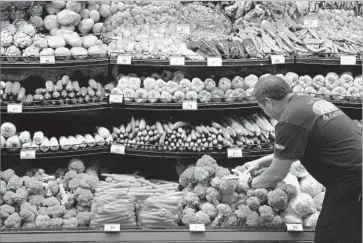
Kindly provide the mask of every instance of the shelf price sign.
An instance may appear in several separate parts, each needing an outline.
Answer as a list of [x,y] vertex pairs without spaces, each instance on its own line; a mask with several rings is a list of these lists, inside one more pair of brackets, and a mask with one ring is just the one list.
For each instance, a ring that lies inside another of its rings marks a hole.
[[190,232],[205,232],[206,229],[204,224],[189,224],[189,228]]
[[111,104],[115,103],[118,104],[122,104],[123,102],[123,95],[119,94],[110,94],[109,97],[109,103]]
[[341,56],[340,59],[340,65],[356,65],[356,56],[351,56],[347,55],[345,56]]
[[299,232],[303,231],[303,227],[302,224],[286,224],[287,228],[287,231],[290,232]]
[[285,57],[282,55],[271,55],[271,63],[274,64],[284,64],[285,62]]
[[37,151],[33,150],[24,149],[20,151],[20,159],[35,159],[36,157],[36,152]]
[[55,56],[40,56],[40,64],[55,64]]
[[120,232],[120,224],[105,224],[104,227],[104,232]]
[[195,100],[184,100],[182,103],[182,109],[185,110],[197,110],[197,101]]
[[207,60],[207,66],[215,67],[222,66],[222,58],[220,57],[208,57]]
[[240,148],[227,148],[227,157],[230,158],[242,158],[243,156],[242,149]]
[[180,34],[188,34],[186,35],[190,34],[190,25],[188,24],[180,24],[178,25],[177,26],[177,33]]
[[132,57],[131,55],[118,55],[117,60],[117,64],[122,65],[131,65]]
[[121,155],[125,154],[125,145],[117,144],[111,144],[110,152],[116,154],[123,154]]
[[185,57],[179,56],[175,56],[173,57],[174,56],[170,57],[170,65],[173,66],[184,66],[185,64]]
[[22,104],[8,104],[7,107],[7,113],[22,113]]

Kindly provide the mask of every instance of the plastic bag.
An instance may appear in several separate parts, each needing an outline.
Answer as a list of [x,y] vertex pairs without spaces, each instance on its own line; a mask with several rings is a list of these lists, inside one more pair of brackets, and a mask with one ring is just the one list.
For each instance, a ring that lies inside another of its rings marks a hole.
[[300,193],[291,201],[289,205],[291,206],[291,207],[300,217],[304,218],[311,214],[315,213],[317,212],[315,204],[312,197],[309,194],[305,193]]

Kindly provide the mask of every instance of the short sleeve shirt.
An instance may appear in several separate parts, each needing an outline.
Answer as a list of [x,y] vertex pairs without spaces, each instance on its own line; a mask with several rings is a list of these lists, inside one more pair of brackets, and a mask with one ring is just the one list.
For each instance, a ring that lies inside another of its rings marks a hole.
[[299,159],[309,172],[315,178],[327,187],[335,185],[339,183],[354,184],[361,184],[362,172],[362,130],[345,114],[333,104],[327,101],[307,96],[293,95],[290,100],[287,108],[282,115],[275,129],[276,136],[274,148],[274,154],[278,157],[284,158]]

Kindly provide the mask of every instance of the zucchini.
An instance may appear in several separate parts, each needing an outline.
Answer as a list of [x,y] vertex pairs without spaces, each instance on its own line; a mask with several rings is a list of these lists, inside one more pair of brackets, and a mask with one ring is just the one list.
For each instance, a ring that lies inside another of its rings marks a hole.
[[40,94],[37,94],[33,96],[33,99],[36,101],[43,101],[44,100],[44,96]]
[[87,87],[87,92],[90,97],[94,97],[95,96],[95,92],[91,87]]
[[42,95],[47,91],[43,88],[37,88],[35,91],[35,95]]
[[90,79],[88,82],[90,88],[95,89],[97,89],[98,88],[97,83],[94,79]]

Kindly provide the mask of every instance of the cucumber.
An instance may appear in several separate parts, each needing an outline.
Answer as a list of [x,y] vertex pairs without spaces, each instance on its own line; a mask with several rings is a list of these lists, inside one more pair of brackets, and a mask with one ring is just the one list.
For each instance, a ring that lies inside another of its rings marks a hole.
[[90,79],[88,82],[90,88],[91,87],[93,89],[97,89],[98,87],[97,88],[97,83],[94,79]]
[[47,91],[43,88],[39,88],[35,90],[35,94],[37,95],[41,95],[45,93]]
[[95,96],[95,92],[91,87],[90,85],[88,88],[87,86],[87,92],[90,97],[94,97]]

